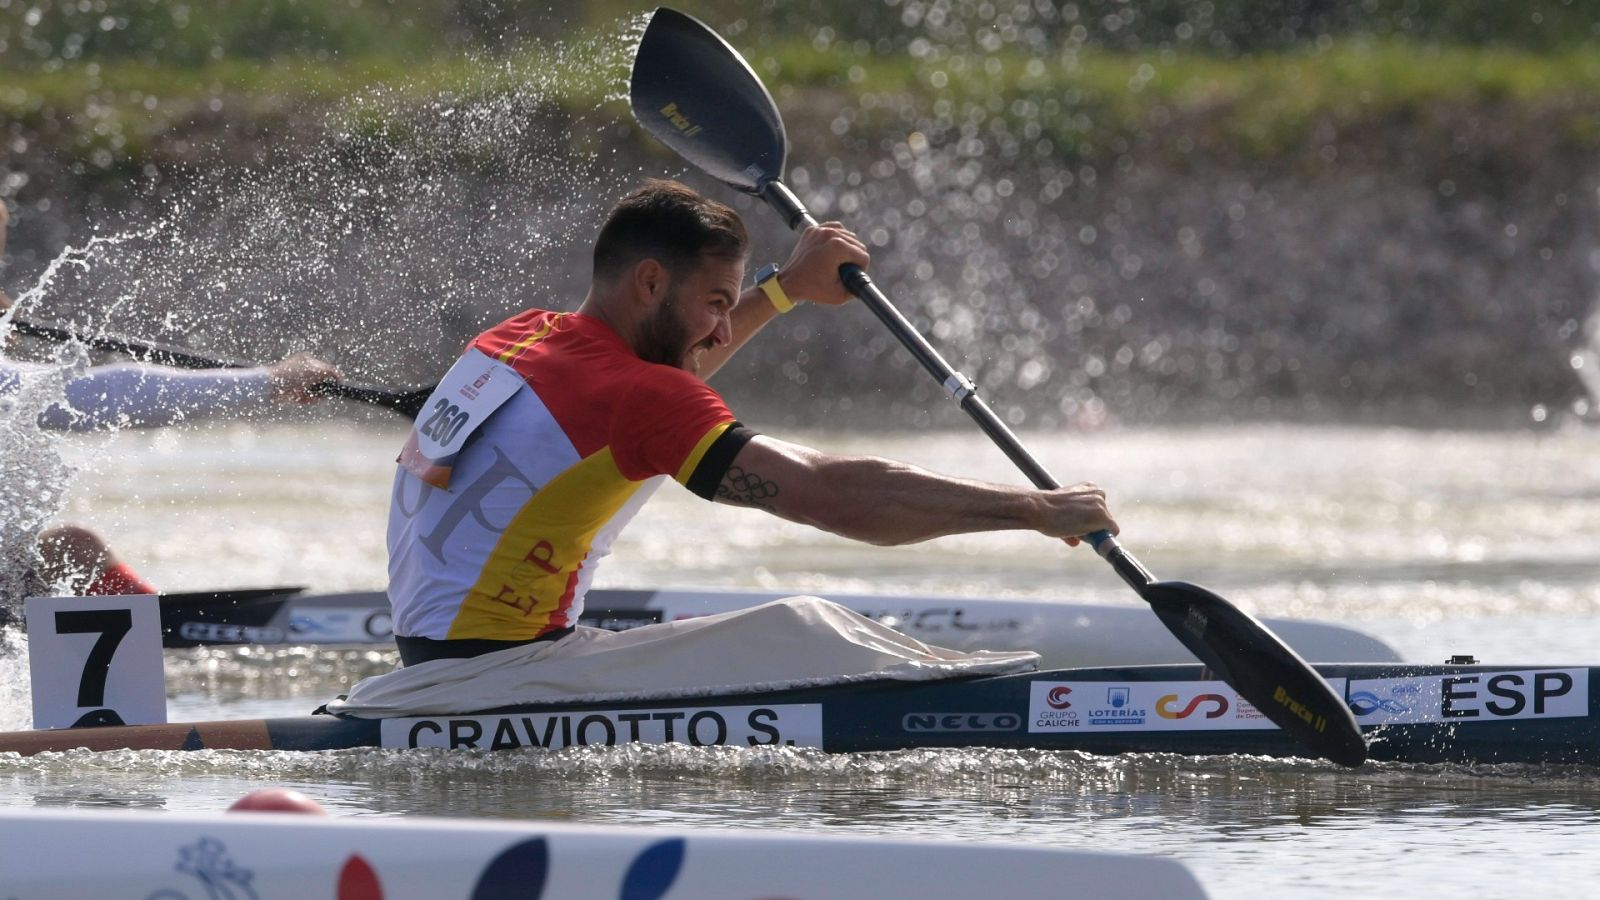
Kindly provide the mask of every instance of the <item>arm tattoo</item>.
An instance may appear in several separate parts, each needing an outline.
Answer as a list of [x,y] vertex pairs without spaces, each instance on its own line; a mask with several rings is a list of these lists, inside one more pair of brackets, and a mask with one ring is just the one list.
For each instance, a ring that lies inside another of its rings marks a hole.
[[717,489],[717,498],[727,503],[758,508],[771,512],[776,511],[770,501],[779,495],[779,489],[776,483],[756,473],[749,472],[738,466],[730,466]]

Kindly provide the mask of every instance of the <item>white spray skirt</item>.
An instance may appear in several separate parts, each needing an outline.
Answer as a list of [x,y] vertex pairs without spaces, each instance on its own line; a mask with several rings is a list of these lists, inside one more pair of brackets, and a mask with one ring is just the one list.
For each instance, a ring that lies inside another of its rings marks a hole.
[[563,640],[523,645],[470,658],[433,660],[362,680],[344,698],[327,704],[329,712],[374,717],[458,714],[518,705],[555,702],[604,702],[762,692],[879,680],[917,681],[1034,671],[1040,656],[1028,651],[979,651],[967,653],[930,646],[831,602],[814,597],[792,597],[746,609],[615,632],[581,626]]

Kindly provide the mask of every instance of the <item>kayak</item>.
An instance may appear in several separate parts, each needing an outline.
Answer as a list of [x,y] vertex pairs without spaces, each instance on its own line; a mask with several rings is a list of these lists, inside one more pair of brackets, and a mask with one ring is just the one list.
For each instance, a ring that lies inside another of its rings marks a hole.
[[25,809],[0,812],[0,864],[7,898],[72,897],[334,897],[346,900],[404,897],[473,900],[514,897],[735,898],[917,898],[937,896],[1061,897],[1064,884],[1076,895],[1123,899],[1158,897],[1192,900],[1206,895],[1182,863],[1153,857],[986,841],[907,840],[880,836],[819,836],[773,831],[654,828],[432,819],[329,818],[299,814],[246,812],[206,815],[163,812]]
[[[1047,599],[827,593],[827,598],[924,642],[956,650],[1032,650],[1041,653],[1045,667],[1082,667],[1193,662],[1192,655],[1143,604],[1094,604]],[[280,611],[257,632],[282,635],[287,643],[386,643],[393,639],[388,600],[382,591],[323,594],[290,594]],[[581,624],[616,630],[752,607],[797,593],[716,589],[595,589],[589,591]],[[1266,618],[1262,622],[1307,660],[1334,662],[1400,662],[1399,654],[1380,640],[1346,626],[1298,619]]]
[[[1031,650],[1041,653],[1044,666],[1094,666],[1191,662],[1194,656],[1142,605],[1094,604],[1047,599],[829,593],[829,598],[924,642],[957,650]],[[387,596],[379,591],[313,594],[298,586],[165,593],[159,597],[162,644],[169,649],[203,646],[306,644],[390,644],[394,638]],[[589,592],[581,624],[618,631],[648,624],[714,614],[759,605],[795,593],[714,589],[594,589]],[[1400,662],[1401,656],[1383,641],[1347,626],[1309,620],[1267,617],[1262,621],[1307,660],[1335,662]]]
[[[1300,746],[1198,664],[1067,669],[921,682],[868,682],[777,692],[605,703],[526,705],[471,714],[368,718],[324,714],[283,718],[0,733],[0,752],[144,749],[181,750],[215,749],[317,751],[365,748],[470,750],[560,749],[637,742],[761,748],[793,747],[845,752],[977,747],[1118,753],[1301,756]],[[1599,670],[1581,666],[1492,666],[1464,662],[1444,665],[1324,664],[1315,668],[1348,703],[1370,744],[1370,759],[1405,763],[1600,763],[1600,720],[1591,701],[1588,678]]]

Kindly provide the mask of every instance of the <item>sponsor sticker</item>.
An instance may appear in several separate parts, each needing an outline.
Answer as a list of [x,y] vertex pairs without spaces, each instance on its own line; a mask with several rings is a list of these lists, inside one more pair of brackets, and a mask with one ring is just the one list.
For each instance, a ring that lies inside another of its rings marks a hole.
[[177,629],[179,637],[188,640],[203,643],[249,643],[276,644],[285,642],[285,635],[282,629],[266,626],[244,626],[224,623],[185,621]]
[[[1123,684],[1101,681],[1068,682],[1036,681],[1031,683],[1027,731],[1033,733],[1072,731],[1132,731],[1268,730],[1278,727],[1221,681],[1155,682],[1130,682]],[[1336,692],[1344,690],[1344,679],[1330,679]]]
[[857,603],[851,605],[854,610],[866,617],[889,625],[905,633],[921,635],[970,635],[1021,631],[1026,625],[1016,616],[979,608],[970,609],[959,606],[938,606],[922,608],[873,607]]
[[902,720],[902,730],[909,732],[1005,732],[1021,730],[1024,718],[1014,712],[929,712],[905,714]]
[[663,621],[661,609],[634,609],[590,608],[586,607],[580,617],[580,624],[612,631],[623,631]]
[[689,744],[695,746],[793,746],[822,748],[822,714],[820,704],[719,707],[683,707],[628,710],[583,710],[549,713],[394,718],[381,720],[380,745],[386,748],[430,748],[496,750],[532,747],[551,749],[590,745],[611,746],[628,742]]
[[375,609],[367,607],[308,607],[293,611],[289,621],[289,637],[323,643],[349,642],[354,643],[366,643],[386,641],[393,638],[392,612],[387,608]]
[[1351,680],[1346,700],[1361,725],[1476,722],[1539,718],[1580,717],[1588,715],[1587,668],[1566,668],[1471,672],[1389,679]]

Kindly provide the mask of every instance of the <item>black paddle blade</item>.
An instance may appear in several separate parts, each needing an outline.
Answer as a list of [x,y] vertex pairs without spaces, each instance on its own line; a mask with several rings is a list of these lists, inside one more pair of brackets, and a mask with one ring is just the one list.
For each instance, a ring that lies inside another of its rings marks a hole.
[[1250,703],[1292,737],[1337,764],[1354,767],[1366,760],[1368,748],[1351,711],[1340,696],[1293,651],[1256,619],[1204,588],[1185,582],[1169,581],[1148,584],[1140,592],[1160,619],[1185,646]]
[[787,136],[773,99],[746,61],[714,31],[686,14],[662,6],[654,12],[638,48],[631,75],[630,100],[635,117],[644,128],[693,165],[738,190],[755,194],[769,181],[782,179],[788,150]]

